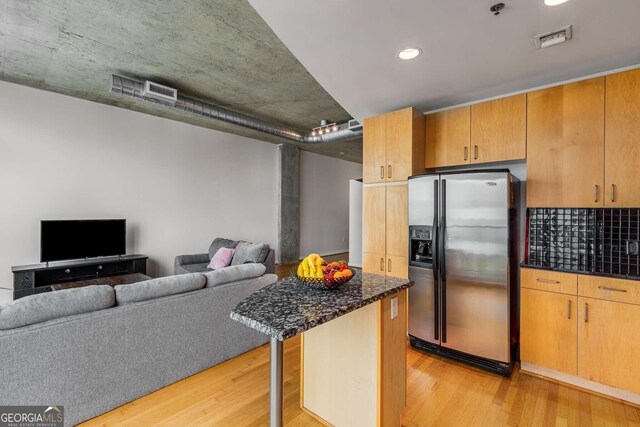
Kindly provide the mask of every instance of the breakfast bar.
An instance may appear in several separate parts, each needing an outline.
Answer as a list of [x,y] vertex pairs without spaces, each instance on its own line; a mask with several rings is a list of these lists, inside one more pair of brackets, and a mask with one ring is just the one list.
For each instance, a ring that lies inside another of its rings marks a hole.
[[283,341],[302,333],[301,366],[301,407],[306,412],[327,424],[338,426],[400,426],[402,412],[405,406],[406,370],[406,290],[414,284],[407,279],[388,277],[358,271],[351,281],[337,289],[321,289],[302,284],[293,277],[286,278],[264,288],[245,299],[232,310],[231,318],[270,336],[270,426],[283,426]]

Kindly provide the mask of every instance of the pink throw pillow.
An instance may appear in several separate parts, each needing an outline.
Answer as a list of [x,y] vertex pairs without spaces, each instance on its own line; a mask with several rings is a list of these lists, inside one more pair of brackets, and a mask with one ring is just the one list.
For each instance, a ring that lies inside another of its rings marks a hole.
[[211,260],[210,264],[207,267],[214,270],[220,269],[229,266],[232,260],[235,253],[235,249],[221,247],[215,254]]

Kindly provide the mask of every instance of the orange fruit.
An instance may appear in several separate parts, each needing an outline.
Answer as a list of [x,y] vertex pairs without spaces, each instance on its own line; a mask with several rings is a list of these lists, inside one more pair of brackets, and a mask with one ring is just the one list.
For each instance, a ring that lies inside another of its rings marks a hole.
[[349,271],[347,268],[347,270],[343,270],[341,273],[341,276],[345,278],[350,278],[354,275],[353,274],[350,269]]
[[335,279],[339,279],[343,277],[344,277],[344,276],[342,271],[338,271],[334,273],[333,278]]

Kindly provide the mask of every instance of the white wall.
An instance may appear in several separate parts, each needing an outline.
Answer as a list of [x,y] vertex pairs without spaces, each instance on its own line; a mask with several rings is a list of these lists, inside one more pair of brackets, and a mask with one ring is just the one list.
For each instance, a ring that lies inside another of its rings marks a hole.
[[348,252],[349,246],[349,180],[362,178],[362,165],[335,159],[312,153],[301,151],[300,162],[300,229],[300,258],[313,252],[323,255]]
[[[44,219],[89,218],[127,218],[127,254],[140,253],[149,255],[148,272],[153,276],[172,274],[175,254],[205,252],[213,237],[220,236],[268,243],[275,248],[277,236],[275,179],[277,147],[271,144],[113,107],[12,84],[0,81],[0,287],[12,288],[11,266],[39,262],[39,220]],[[312,170],[304,175],[306,192],[315,193],[314,188],[324,188],[326,184],[315,180],[331,177],[332,186],[336,185],[335,176],[344,176],[343,169],[359,169],[341,161],[337,174],[326,172],[335,162],[327,157],[303,155],[304,165]],[[343,217],[347,221],[348,205],[344,198],[349,189],[346,176],[337,192],[339,204],[330,203],[329,214]],[[0,295],[0,302],[10,297],[10,290]],[[312,226],[314,215],[310,215],[304,225]],[[339,236],[347,235],[340,220]],[[330,238],[324,245],[331,247],[333,243]],[[308,213],[310,209],[303,203],[303,211]],[[329,219],[326,211],[321,220]]]

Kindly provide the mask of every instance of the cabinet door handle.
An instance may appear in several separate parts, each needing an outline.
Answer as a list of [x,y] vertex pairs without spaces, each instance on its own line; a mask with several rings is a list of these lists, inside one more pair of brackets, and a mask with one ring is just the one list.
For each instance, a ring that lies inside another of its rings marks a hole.
[[392,176],[392,169],[391,165],[388,165],[388,173],[387,175],[389,176],[386,176],[390,179]]
[[568,300],[567,311],[568,309],[568,318],[570,321],[571,317],[572,301],[570,300]]
[[537,277],[536,281],[544,283],[559,284],[562,282],[554,280],[538,278]]
[[474,159],[478,160],[478,145],[474,145]]
[[584,322],[587,323],[588,323],[588,318],[589,312],[588,307],[588,303],[585,303],[584,306]]
[[381,166],[381,179],[384,179],[384,166]]
[[625,293],[628,291],[624,289],[613,288],[604,286],[598,286],[598,288],[602,290],[609,291],[620,292]]
[[594,187],[594,202],[597,203],[598,201],[598,187],[600,187],[596,184]]
[[611,184],[611,201],[612,203],[615,202],[615,184]]
[[388,272],[391,272],[391,259],[388,259],[387,264]]
[[464,149],[464,161],[467,161],[468,159],[468,147],[465,146]]
[[380,266],[380,271],[384,272],[384,258],[380,258],[380,263],[379,268]]

